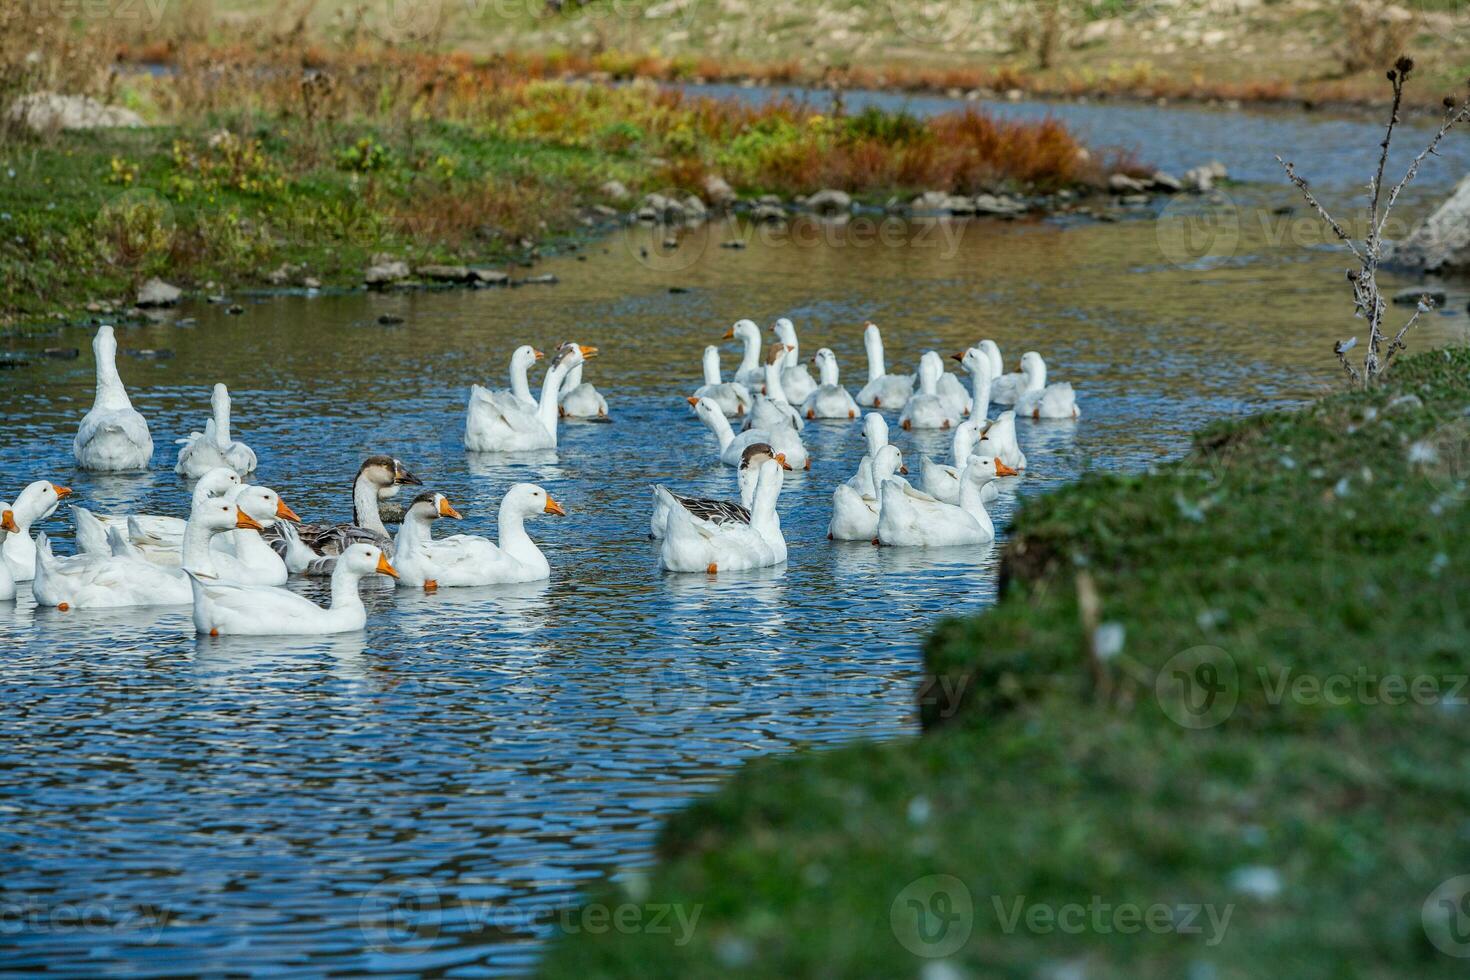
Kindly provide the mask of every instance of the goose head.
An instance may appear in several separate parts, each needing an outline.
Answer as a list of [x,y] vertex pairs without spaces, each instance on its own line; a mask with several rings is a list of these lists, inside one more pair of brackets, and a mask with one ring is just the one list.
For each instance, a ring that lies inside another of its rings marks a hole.
[[521,483],[514,485],[507,491],[502,503],[502,508],[510,508],[524,518],[547,514],[565,516],[566,512],[562,506],[552,498],[546,490],[538,485]]
[[569,342],[561,345],[551,365],[552,369],[562,368],[567,372],[598,354],[598,348]]
[[219,467],[208,471],[199,478],[195,485],[194,496],[208,498],[224,496],[242,484],[240,477],[234,470],[227,467]]
[[196,522],[211,534],[215,534],[234,529],[261,531],[264,526],[237,504],[223,499],[216,498],[197,502],[193,508],[190,519],[191,523]]
[[462,519],[462,515],[452,505],[446,495],[436,492],[425,492],[416,496],[408,511],[407,516],[430,522],[446,517],[456,520]]
[[972,457],[965,468],[963,478],[982,486],[1001,477],[1018,475],[1017,471],[1005,464],[998,456],[977,455]]
[[36,481],[26,487],[17,498],[12,509],[12,520],[19,525],[20,529],[17,533],[26,533],[31,524],[50,517],[56,510],[61,500],[74,493],[71,489],[45,481]]
[[987,377],[991,375],[992,363],[984,351],[979,347],[972,347],[963,352],[953,354],[952,358],[959,362],[970,375]]
[[94,336],[92,344],[94,356],[99,364],[115,361],[117,349],[117,345],[114,327],[110,325],[102,325]]
[[868,412],[864,418],[863,431],[870,455],[874,455],[883,446],[888,444],[888,424],[882,415],[877,412]]
[[743,473],[750,471],[758,472],[759,468],[768,460],[773,460],[786,470],[792,469],[784,453],[778,453],[767,443],[760,442],[750,444],[743,450],[739,470]]
[[267,487],[250,485],[243,488],[234,498],[237,507],[263,527],[268,527],[274,524],[276,520],[284,520],[300,524],[300,517],[283,502],[275,491]]
[[686,400],[694,410],[697,417],[713,430],[718,431],[716,424],[716,419],[724,421],[723,413],[716,402],[707,397],[698,397],[690,396]]
[[358,579],[381,573],[396,579],[399,575],[380,548],[360,542],[349,547],[342,552],[338,559],[337,568]]
[[874,486],[880,486],[898,472],[908,472],[902,463],[902,454],[897,447],[890,444],[881,447],[873,459],[872,466]]
[[794,350],[798,350],[798,342],[794,325],[789,318],[781,317],[772,324],[771,330],[781,342]]
[[713,345],[708,345],[704,349],[702,361],[704,383],[708,385],[715,385],[721,383],[719,347]]
[[393,457],[385,455],[377,455],[366,458],[361,466],[356,481],[365,481],[378,488],[378,496],[382,498],[394,496],[401,485],[422,485],[422,481],[409,472],[401,461]]
[[544,354],[530,345],[521,345],[513,351],[510,361],[510,368],[513,373],[523,373],[529,371],[535,362],[543,358]]
[[760,328],[752,321],[748,319],[740,319],[724,334],[723,339],[738,339],[748,347],[753,346],[758,349],[762,341]]
[[1029,386],[1033,388],[1044,387],[1046,379],[1046,365],[1041,355],[1035,351],[1029,351],[1022,355],[1020,364],[1022,372],[1026,377]]
[[230,413],[231,402],[227,386],[222,383],[216,383],[213,387],[211,398],[211,404],[215,418],[226,416]]

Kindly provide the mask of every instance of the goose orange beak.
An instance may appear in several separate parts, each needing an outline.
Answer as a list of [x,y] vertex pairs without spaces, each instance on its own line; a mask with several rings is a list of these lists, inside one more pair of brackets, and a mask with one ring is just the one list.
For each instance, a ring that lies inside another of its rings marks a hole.
[[533,348],[534,360],[540,360],[544,358],[544,352]]
[[692,407],[696,407],[700,400],[698,397],[690,396],[686,398],[687,403]]
[[785,453],[777,453],[774,457],[775,461],[779,463],[783,470],[792,470],[793,468],[789,463]]
[[995,458],[996,471],[998,476],[1014,476],[1019,475],[1019,471],[1007,465],[998,457]]
[[566,516],[566,510],[548,494],[544,510],[545,513],[561,516]]
[[385,554],[380,553],[380,557],[376,567],[376,572],[397,579],[400,575],[389,562]]
[[733,327],[731,327],[722,335],[722,339],[727,340],[735,338],[735,332]]
[[276,517],[296,523],[300,523],[301,520],[297,514],[282,501],[278,500],[278,506],[276,512]]
[[962,362],[964,359],[964,353],[955,353],[951,355],[951,359]]
[[899,468],[899,473],[902,475],[909,475],[909,468],[905,465],[901,464]]
[[5,510],[0,516],[0,528],[3,528],[7,532],[19,534],[20,530],[14,519],[13,511],[9,510]]
[[62,499],[73,494],[73,490],[67,487],[54,484],[51,484],[53,490],[57,495],[58,499]]
[[241,510],[237,508],[235,528],[239,529],[260,531],[263,529],[261,524]]
[[451,505],[447,498],[441,497],[438,506],[438,511],[441,516],[458,520],[462,519],[462,515]]
[[598,348],[594,346],[590,346],[578,345],[578,349],[584,357],[588,358],[596,356],[599,352]]

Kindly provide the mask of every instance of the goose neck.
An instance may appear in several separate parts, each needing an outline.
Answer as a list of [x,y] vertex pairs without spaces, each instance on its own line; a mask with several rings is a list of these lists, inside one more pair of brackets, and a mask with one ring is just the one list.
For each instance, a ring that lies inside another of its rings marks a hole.
[[381,519],[377,486],[363,473],[355,482],[353,491],[354,521],[355,525],[386,536],[386,528]]

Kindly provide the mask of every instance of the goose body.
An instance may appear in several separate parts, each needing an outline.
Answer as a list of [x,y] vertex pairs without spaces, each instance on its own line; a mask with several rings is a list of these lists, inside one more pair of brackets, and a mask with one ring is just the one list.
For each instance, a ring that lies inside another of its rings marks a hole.
[[[121,531],[144,559],[165,567],[180,566],[186,519],[159,515],[98,515],[85,508],[73,504],[72,509],[76,531],[77,553],[103,555],[113,553],[108,534],[115,528]],[[201,498],[224,497],[241,486],[241,479],[232,468],[220,467],[201,476],[194,487],[191,504]]]
[[467,412],[465,447],[472,452],[508,452],[555,449],[558,441],[559,395],[566,375],[587,357],[596,354],[596,348],[567,344],[562,347],[544,379],[540,398],[533,409],[513,399],[499,398],[480,386],[473,386]]
[[994,526],[981,498],[981,486],[996,476],[996,462],[993,458],[973,456],[962,474],[958,505],[947,503],[891,478],[882,485],[877,540],[885,546],[910,547],[941,547],[991,543],[995,538]]
[[96,392],[93,406],[83,419],[74,440],[74,454],[81,469],[96,472],[126,472],[147,470],[154,446],[147,422],[133,407],[117,370],[116,359],[117,347],[113,327],[104,324],[93,338],[93,349],[96,362]]
[[576,418],[597,418],[606,419],[608,415],[608,408],[606,400],[592,383],[582,381],[583,365],[578,363],[566,376],[560,398],[560,410],[563,417]]
[[944,374],[941,360],[935,352],[929,351],[924,354],[920,361],[919,374],[920,389],[905,405],[900,418],[900,426],[905,429],[948,429],[958,425],[960,417],[938,392],[939,378]]
[[231,399],[225,384],[215,384],[211,397],[212,415],[203,432],[194,432],[187,439],[179,440],[180,446],[175,472],[187,479],[197,479],[214,469],[226,467],[243,477],[255,471],[258,463],[256,455],[246,444],[233,440],[231,426]]
[[[832,516],[828,530],[829,539],[844,541],[870,541],[876,537],[880,508],[880,500],[877,494],[860,492],[846,484],[841,484],[834,491],[832,501]],[[901,465],[901,455],[896,447],[888,444],[879,450],[872,465],[872,476],[879,487],[895,475]]]
[[[971,419],[956,428],[952,449],[951,463],[947,465],[935,462],[926,457],[921,459],[921,486],[926,493],[946,503],[958,504],[963,470],[974,455],[985,455],[997,459],[996,470],[998,477],[1015,476],[1020,473],[999,460],[992,443],[978,437],[978,425]],[[981,502],[989,504],[999,496],[999,485],[995,480],[983,482],[981,489]]]
[[1032,351],[1023,355],[1021,368],[1026,383],[1015,401],[1016,416],[1041,420],[1074,419],[1081,417],[1072,385],[1064,382],[1047,384],[1047,366],[1039,353]]
[[707,398],[715,402],[727,417],[740,417],[748,413],[754,404],[751,394],[745,385],[735,382],[723,382],[721,373],[718,347],[709,344],[704,351],[702,364],[703,372],[703,383],[692,396],[697,399]]
[[[363,462],[352,486],[353,521],[346,524],[289,524],[281,521],[263,531],[263,537],[287,564],[290,571],[322,577],[334,574],[336,558],[356,544],[368,544],[391,556],[393,544],[380,515],[379,502],[386,491],[395,491],[402,485],[421,485],[421,481],[406,469],[400,460],[387,456],[372,456]],[[313,556],[302,566],[299,556],[304,554]]]
[[806,366],[800,359],[799,344],[794,325],[790,319],[783,317],[775,321],[772,328],[778,339],[788,350],[781,369],[783,388],[787,398],[793,405],[800,405],[818,388],[818,383],[813,379]]
[[764,369],[764,383],[749,416],[745,421],[743,428],[764,428],[769,429],[780,426],[787,426],[799,432],[805,425],[801,414],[791,402],[785,392],[782,366],[787,349],[778,343],[771,346]]
[[862,458],[855,474],[847,481],[847,485],[862,495],[877,496],[878,487],[873,479],[872,464],[877,452],[889,444],[887,422],[879,412],[869,412],[864,418],[863,428],[866,445],[866,453]]
[[737,472],[738,503],[719,499],[686,496],[664,488],[666,492],[661,493],[655,487],[653,512],[650,521],[650,539],[661,539],[665,536],[668,519],[673,507],[680,506],[700,518],[718,523],[728,520],[749,520],[760,465],[767,459],[774,459],[785,468],[790,468],[783,454],[778,454],[767,443],[753,443],[745,447]]
[[776,517],[776,504],[782,484],[782,466],[775,459],[764,461],[759,470],[754,501],[747,520],[736,515],[719,521],[699,516],[679,504],[665,488],[656,487],[655,492],[670,496],[665,502],[670,511],[666,535],[661,542],[659,565],[665,571],[709,573],[768,567],[781,564],[787,558],[787,547]]
[[839,367],[834,353],[829,348],[820,348],[812,360],[818,366],[820,382],[807,396],[802,404],[800,414],[809,419],[856,419],[860,411],[858,404],[840,383]]
[[7,566],[10,576],[14,582],[31,581],[36,574],[37,546],[31,535],[33,525],[52,517],[62,499],[73,493],[69,488],[44,481],[36,481],[27,486],[17,497],[13,506],[9,508],[14,528],[0,545],[0,558]]
[[1026,469],[1027,460],[1019,445],[1016,429],[1016,413],[1011,409],[999,414],[995,420],[984,431],[984,436],[994,447],[996,455],[1009,467],[1018,471]]
[[884,349],[880,331],[876,324],[869,322],[864,327],[864,343],[869,365],[868,381],[855,400],[863,407],[902,409],[913,394],[914,379],[907,375],[893,375],[886,373]]
[[542,581],[550,577],[550,564],[525,530],[525,520],[543,514],[565,515],[565,511],[543,488],[532,484],[514,484],[502,498],[498,520],[498,543],[485,537],[458,535],[434,540],[431,525],[441,517],[461,518],[443,494],[429,493],[420,495],[408,509],[395,542],[395,560],[399,586],[436,587],[467,587]]
[[[267,586],[284,586],[291,572],[285,559],[254,529],[234,529],[214,536],[210,544],[210,560],[220,581],[232,584]],[[285,504],[274,490],[260,486],[244,486],[225,497],[262,528],[272,527],[279,521],[299,522],[297,515]]]
[[[116,528],[111,533],[117,547],[107,555],[83,554],[64,559],[53,556],[44,537],[38,551],[33,593],[38,605],[69,609],[182,605],[191,602],[189,580],[181,568],[166,568],[142,559]],[[217,498],[196,500],[184,537],[184,565],[213,575],[216,571],[210,545],[212,536],[233,528],[260,530],[260,525],[231,503]]]
[[[18,532],[18,527],[14,521],[13,508],[7,503],[0,501],[0,551],[3,551],[4,543],[9,535]],[[16,597],[16,586],[15,581],[7,563],[0,556],[0,602],[11,600]]]
[[266,636],[275,635],[327,635],[361,630],[366,624],[366,611],[357,587],[362,579],[373,574],[396,575],[396,571],[381,550],[365,543],[356,543],[347,548],[336,563],[331,577],[331,604],[326,609],[304,597],[280,588],[225,584],[204,573],[189,572],[194,623],[198,632],[215,636],[228,635]]
[[690,399],[696,414],[715,436],[719,445],[719,458],[726,465],[738,467],[745,449],[757,443],[769,444],[776,452],[783,454],[791,467],[810,468],[810,458],[797,432],[789,426],[781,425],[768,429],[753,428],[745,430],[737,436],[717,405],[710,399]]

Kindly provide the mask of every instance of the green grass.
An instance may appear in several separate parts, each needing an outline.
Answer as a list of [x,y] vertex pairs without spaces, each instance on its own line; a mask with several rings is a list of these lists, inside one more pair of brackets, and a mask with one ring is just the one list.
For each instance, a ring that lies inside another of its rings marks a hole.
[[[946,914],[960,947],[943,951],[954,976],[1050,976],[1070,967],[1089,977],[1463,976],[1465,962],[1438,951],[1446,905],[1425,902],[1442,882],[1470,871],[1464,814],[1470,805],[1470,619],[1466,463],[1470,458],[1470,351],[1424,353],[1399,365],[1384,388],[1204,430],[1189,458],[1142,476],[1094,476],[1024,507],[1007,551],[1002,602],[983,615],[940,623],[927,643],[922,737],[750,762],[724,788],[671,819],[658,841],[659,864],[649,876],[593,893],[592,903],[678,903],[700,914],[691,941],[677,946],[667,934],[582,931],[553,943],[545,976],[917,976],[936,947],[914,940],[915,908]],[[1102,622],[1124,628],[1122,652],[1095,665],[1086,650],[1077,579],[1082,567],[1095,587]],[[948,907],[924,890],[931,875],[954,876]],[[1175,924],[1140,930],[1123,907]],[[1076,929],[1048,926],[1047,911],[1061,912]],[[1279,881],[1279,893],[1248,887],[1251,878]],[[952,916],[967,894],[970,916]]]

